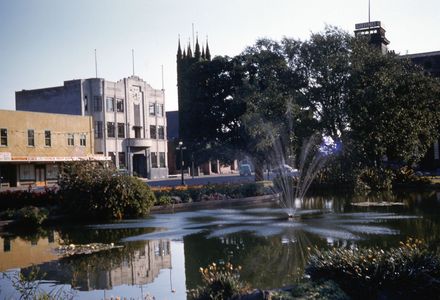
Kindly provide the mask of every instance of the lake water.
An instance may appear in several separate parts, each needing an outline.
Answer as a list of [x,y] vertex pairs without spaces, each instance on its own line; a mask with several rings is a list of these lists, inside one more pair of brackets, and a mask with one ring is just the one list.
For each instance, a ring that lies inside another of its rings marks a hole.
[[[367,198],[351,198],[331,196],[307,198],[303,203],[298,203],[297,219],[285,220],[285,211],[276,206],[268,207],[225,208],[166,214],[156,214],[146,219],[128,220],[109,224],[73,225],[40,229],[36,232],[16,232],[2,233],[0,239],[0,299],[18,299],[19,295],[14,287],[20,274],[33,280],[28,284],[65,298],[86,299],[107,299],[118,297],[132,299],[186,299],[186,291],[201,283],[199,268],[214,263],[228,262],[242,266],[242,278],[254,287],[263,288],[276,288],[293,283],[302,277],[310,247],[327,248],[337,246],[378,246],[384,248],[392,247],[409,237],[421,238],[433,245],[440,244],[440,193],[430,192],[423,194],[403,193],[399,195],[383,195]],[[85,244],[93,242],[114,243],[124,247],[92,254],[61,258],[53,251],[59,244]],[[383,201],[400,202],[401,205],[378,207],[364,207],[352,206],[354,202]]]

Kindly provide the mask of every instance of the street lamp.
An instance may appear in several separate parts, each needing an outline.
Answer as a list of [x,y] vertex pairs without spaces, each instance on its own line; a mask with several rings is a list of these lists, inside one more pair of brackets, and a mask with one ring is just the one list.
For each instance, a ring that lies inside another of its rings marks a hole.
[[180,146],[176,147],[176,150],[180,150],[180,155],[181,159],[180,163],[181,175],[181,184],[182,186],[185,185],[184,178],[184,174],[183,167],[184,163],[183,158],[183,150],[186,150],[186,147],[183,146],[183,142],[181,141],[179,141],[178,145]]

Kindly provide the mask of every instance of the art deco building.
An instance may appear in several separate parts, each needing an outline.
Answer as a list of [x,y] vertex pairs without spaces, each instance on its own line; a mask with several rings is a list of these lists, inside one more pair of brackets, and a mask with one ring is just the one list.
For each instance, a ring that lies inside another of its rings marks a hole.
[[94,134],[94,153],[103,155],[111,158],[117,168],[127,170],[131,174],[149,178],[165,178],[168,174],[167,162],[166,117],[164,110],[165,101],[164,90],[153,89],[150,85],[137,76],[131,76],[115,82],[107,81],[101,78],[83,79],[65,81],[63,86],[16,92],[16,109],[22,111],[28,111],[69,114],[74,115],[91,116],[93,120]]

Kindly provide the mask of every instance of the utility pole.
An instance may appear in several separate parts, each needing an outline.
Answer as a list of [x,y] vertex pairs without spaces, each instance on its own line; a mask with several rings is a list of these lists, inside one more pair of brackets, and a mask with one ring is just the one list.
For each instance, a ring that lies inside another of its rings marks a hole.
[[180,150],[180,154],[181,162],[180,160],[181,177],[181,185],[183,186],[185,185],[184,178],[184,172],[183,168],[184,164],[183,157],[183,150],[186,150],[186,147],[183,146],[183,142],[181,141],[179,141],[179,146],[175,148],[177,149],[175,150]]

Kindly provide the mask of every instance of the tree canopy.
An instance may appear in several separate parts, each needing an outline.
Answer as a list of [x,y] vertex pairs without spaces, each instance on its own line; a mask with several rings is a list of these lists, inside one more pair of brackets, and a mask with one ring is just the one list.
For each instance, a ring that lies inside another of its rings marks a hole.
[[275,145],[282,145],[281,155],[285,157],[296,157],[303,140],[317,133],[342,146],[344,158],[350,160],[354,166],[378,166],[386,160],[404,161],[410,163],[418,162],[438,135],[440,115],[440,81],[428,75],[409,61],[391,52],[383,54],[362,38],[356,38],[337,28],[327,27],[323,32],[314,34],[306,41],[285,38],[280,42],[262,38],[235,58],[217,57],[213,60],[194,64],[189,72],[190,80],[194,86],[192,113],[194,117],[190,123],[194,148],[205,150],[206,156],[236,156],[238,152],[247,154],[253,158],[256,165],[257,180],[259,179],[262,164],[270,162]]

